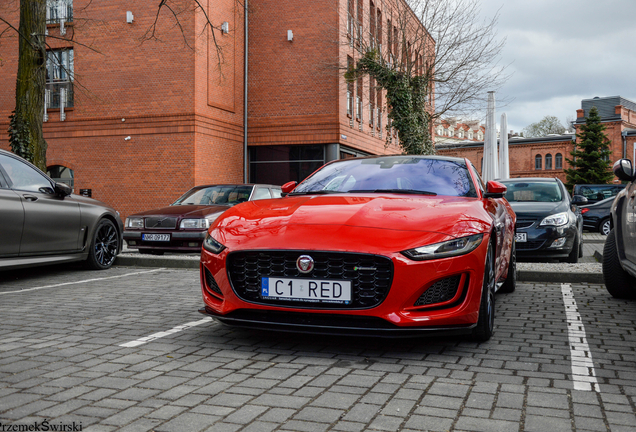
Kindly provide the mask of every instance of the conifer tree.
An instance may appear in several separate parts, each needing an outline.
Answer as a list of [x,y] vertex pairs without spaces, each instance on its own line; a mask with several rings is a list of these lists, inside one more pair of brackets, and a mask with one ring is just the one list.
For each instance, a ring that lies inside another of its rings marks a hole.
[[566,159],[572,168],[570,169],[565,169],[567,186],[570,191],[575,184],[605,184],[612,180],[613,174],[610,169],[610,164],[609,157],[611,152],[609,148],[610,141],[603,131],[607,128],[602,123],[596,107],[592,107],[586,120],[585,124],[580,126],[580,133],[577,134],[578,141],[575,145],[574,149],[570,152],[572,159]]

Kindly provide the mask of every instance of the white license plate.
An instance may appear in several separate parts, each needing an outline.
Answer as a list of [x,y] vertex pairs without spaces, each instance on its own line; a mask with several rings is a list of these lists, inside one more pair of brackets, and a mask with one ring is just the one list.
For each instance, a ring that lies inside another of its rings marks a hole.
[[527,242],[527,233],[523,232],[517,232],[519,233],[515,233],[515,238],[516,242]]
[[170,241],[170,234],[142,234],[142,240],[147,241]]
[[261,286],[261,297],[264,299],[275,299],[308,302],[334,303],[349,304],[351,301],[351,281],[318,280],[287,278],[282,278],[262,277]]

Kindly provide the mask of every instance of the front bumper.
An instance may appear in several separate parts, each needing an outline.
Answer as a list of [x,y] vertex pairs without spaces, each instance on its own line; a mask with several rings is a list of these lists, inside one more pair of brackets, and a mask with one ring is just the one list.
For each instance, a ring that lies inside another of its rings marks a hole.
[[[193,252],[197,253],[201,250],[203,241],[208,230],[202,231],[162,231],[133,231],[125,230],[123,236],[129,248],[137,248],[141,250],[156,251]],[[143,234],[170,234],[170,241],[146,241],[141,239]]]
[[[472,252],[463,256],[427,261],[412,261],[398,253],[384,255],[393,261],[394,270],[393,279],[387,295],[379,304],[368,308],[319,306],[304,304],[292,305],[271,305],[259,300],[249,301],[238,295],[231,283],[226,269],[227,249],[216,256],[203,248],[201,258],[201,285],[205,307],[200,311],[225,324],[248,328],[326,334],[349,334],[390,337],[394,335],[414,336],[436,332],[455,334],[468,334],[477,323],[483,283],[485,256],[489,241],[487,235],[479,247]],[[437,282],[460,275],[457,294],[452,301],[415,306],[429,288],[436,286]]]
[[[573,249],[577,232],[576,224],[569,224],[562,227],[547,226],[543,227],[534,227],[522,229],[517,229],[517,233],[526,233],[527,237],[527,242],[516,242],[516,250],[518,258],[567,258]],[[559,242],[563,242],[563,244],[555,247]]]
[[420,327],[401,327],[390,323],[380,318],[327,314],[310,314],[303,312],[288,312],[253,309],[244,309],[238,310],[223,316],[209,306],[200,309],[199,312],[214,318],[223,324],[236,327],[259,330],[345,336],[390,337],[415,337],[432,335],[436,336],[445,335],[452,336],[470,334],[476,324],[472,324],[460,326]]

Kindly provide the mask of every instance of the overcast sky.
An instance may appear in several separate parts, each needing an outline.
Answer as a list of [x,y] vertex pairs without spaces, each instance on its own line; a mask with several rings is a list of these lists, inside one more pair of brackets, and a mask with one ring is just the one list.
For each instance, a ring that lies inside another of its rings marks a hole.
[[595,97],[620,96],[636,102],[636,0],[481,0],[483,15],[492,17],[496,10],[500,8],[500,18],[497,27],[498,36],[508,39],[502,54],[502,64],[510,64],[509,70],[514,74],[496,95],[497,100],[507,98],[512,100],[505,108],[498,104],[496,118],[499,125],[501,113],[506,112],[509,130],[517,132],[548,115],[555,115],[564,125],[567,117],[575,118],[577,109],[581,109],[581,100]]

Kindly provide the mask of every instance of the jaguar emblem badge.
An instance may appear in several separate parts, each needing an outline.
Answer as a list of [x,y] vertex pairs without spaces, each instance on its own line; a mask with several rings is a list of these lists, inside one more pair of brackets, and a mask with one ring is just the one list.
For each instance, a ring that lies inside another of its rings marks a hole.
[[308,255],[302,255],[297,259],[296,264],[297,268],[299,272],[304,274],[309,273],[314,269],[314,261],[312,257]]

